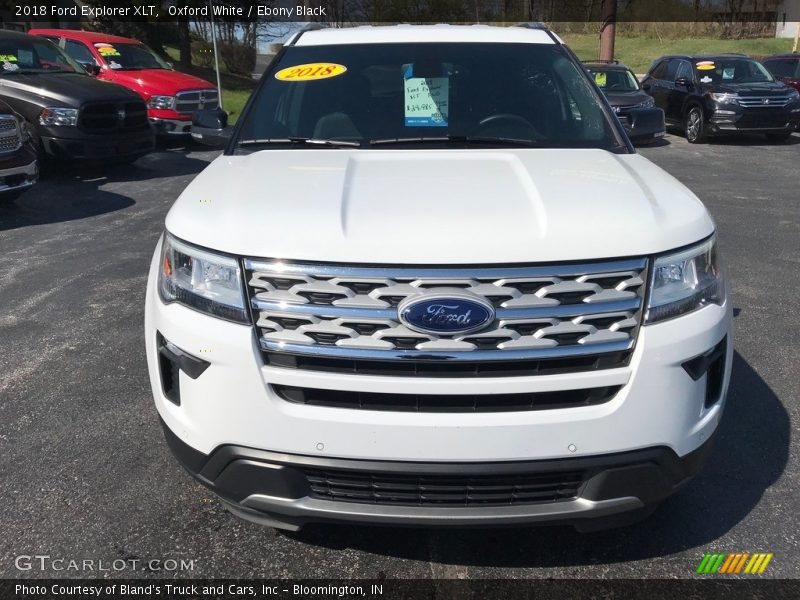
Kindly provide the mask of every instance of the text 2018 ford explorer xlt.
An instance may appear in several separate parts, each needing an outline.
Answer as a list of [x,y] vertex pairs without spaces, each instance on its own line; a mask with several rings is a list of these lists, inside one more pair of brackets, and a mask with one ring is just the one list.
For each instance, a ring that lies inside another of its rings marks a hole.
[[240,517],[292,530],[314,521],[458,526],[559,522],[590,530],[640,519],[693,475],[705,460],[722,415],[732,359],[731,308],[713,222],[700,200],[678,181],[634,152],[617,119],[581,64],[556,36],[542,27],[400,26],[306,31],[295,36],[268,68],[222,154],[191,183],[172,207],[152,262],[146,301],[146,346],[153,394],[169,445],[181,463]]

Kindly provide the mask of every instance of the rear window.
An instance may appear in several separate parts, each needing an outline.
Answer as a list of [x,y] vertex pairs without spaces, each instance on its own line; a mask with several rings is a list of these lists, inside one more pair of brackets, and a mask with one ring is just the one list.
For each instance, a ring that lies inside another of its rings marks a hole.
[[547,147],[617,147],[621,144],[586,74],[558,45],[465,43],[453,44],[403,44],[288,47],[268,73],[243,122],[238,141],[295,137],[322,139],[350,140],[366,144],[373,140],[466,136],[516,138]]

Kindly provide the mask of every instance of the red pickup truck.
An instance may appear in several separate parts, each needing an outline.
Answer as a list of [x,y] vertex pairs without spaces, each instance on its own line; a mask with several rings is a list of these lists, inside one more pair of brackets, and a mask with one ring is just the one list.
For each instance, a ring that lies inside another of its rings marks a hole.
[[30,29],[30,34],[44,37],[58,45],[77,62],[99,78],[122,85],[138,93],[147,103],[149,119],[160,136],[189,135],[191,127],[192,114],[197,110],[217,108],[219,101],[218,92],[214,85],[202,79],[174,70],[171,65],[138,40],[95,32],[60,29]]

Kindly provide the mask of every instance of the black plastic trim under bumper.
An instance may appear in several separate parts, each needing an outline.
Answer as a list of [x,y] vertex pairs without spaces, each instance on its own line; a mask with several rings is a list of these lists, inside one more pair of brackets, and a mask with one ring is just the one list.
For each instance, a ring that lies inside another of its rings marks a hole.
[[[241,517],[275,526],[296,529],[309,522],[364,522],[403,525],[489,526],[541,522],[572,523],[654,507],[688,481],[706,462],[713,445],[713,438],[682,458],[668,447],[661,446],[604,455],[531,461],[442,463],[360,460],[286,454],[232,445],[222,445],[206,455],[183,443],[162,420],[166,441],[179,462],[192,476],[219,495],[228,508]],[[557,473],[567,471],[585,471],[585,476],[576,498],[551,502],[504,506],[451,506],[443,507],[386,505],[333,501],[311,497],[309,484],[303,469],[320,469],[425,476],[447,475],[471,476]]]

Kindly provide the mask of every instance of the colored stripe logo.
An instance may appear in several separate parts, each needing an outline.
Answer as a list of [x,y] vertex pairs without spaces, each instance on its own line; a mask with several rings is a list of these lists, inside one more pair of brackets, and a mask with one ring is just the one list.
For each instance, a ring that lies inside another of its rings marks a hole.
[[763,574],[774,555],[773,553],[756,553],[742,552],[740,553],[705,553],[696,571],[699,574]]

